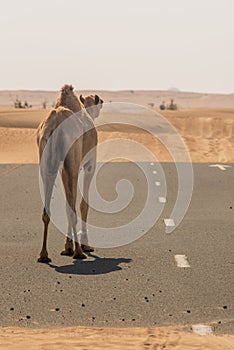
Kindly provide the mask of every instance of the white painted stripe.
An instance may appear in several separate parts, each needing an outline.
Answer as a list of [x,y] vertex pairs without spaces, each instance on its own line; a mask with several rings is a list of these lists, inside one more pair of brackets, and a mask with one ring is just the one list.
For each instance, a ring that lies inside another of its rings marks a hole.
[[159,202],[162,203],[166,203],[166,198],[164,197],[159,197]]
[[154,169],[153,174],[157,174],[157,171],[155,170]]
[[177,266],[177,267],[186,268],[191,266],[189,264],[187,258],[185,255],[176,255],[174,256]]
[[192,325],[192,329],[194,333],[201,335],[205,335],[212,334],[212,330],[211,326],[207,325],[202,325],[202,324],[200,325]]
[[161,183],[156,181],[155,184],[156,186],[160,186],[161,184]]
[[175,226],[174,220],[172,219],[164,219],[164,222],[166,226],[171,226],[169,227]]
[[152,166],[155,164],[152,162],[149,164]]
[[220,169],[221,170],[225,171],[227,167],[228,168],[232,168],[231,167],[230,165],[218,164],[211,164],[213,165],[209,165],[209,167],[216,167]]

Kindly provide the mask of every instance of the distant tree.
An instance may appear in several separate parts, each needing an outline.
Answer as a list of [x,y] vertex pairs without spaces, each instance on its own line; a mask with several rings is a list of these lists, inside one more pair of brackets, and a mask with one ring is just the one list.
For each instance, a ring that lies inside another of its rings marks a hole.
[[165,110],[166,109],[165,102],[164,100],[160,106],[160,110]]
[[26,100],[22,108],[29,109],[27,108],[32,108],[32,105],[29,105],[27,101],[28,100]]
[[175,104],[173,99],[172,98],[170,104],[167,109],[170,110],[177,110],[178,108],[176,104]]
[[17,108],[23,108],[22,103],[17,97],[14,103],[14,107]]
[[16,100],[14,102],[14,107],[18,109],[27,109],[32,107],[32,105],[29,105],[27,101],[25,100],[24,104],[22,104],[21,99],[20,101],[17,97]]

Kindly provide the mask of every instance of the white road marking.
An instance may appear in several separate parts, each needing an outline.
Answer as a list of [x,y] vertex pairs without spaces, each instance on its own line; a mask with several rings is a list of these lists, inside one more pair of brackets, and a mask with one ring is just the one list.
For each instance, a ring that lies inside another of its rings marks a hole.
[[157,171],[155,170],[154,169],[153,174],[157,174]]
[[152,162],[149,164],[152,166],[155,164]]
[[201,335],[205,335],[212,334],[212,330],[211,326],[207,325],[204,325],[200,324],[198,325],[192,325],[192,329],[194,333]]
[[212,164],[214,165],[209,165],[209,167],[216,167],[220,169],[221,170],[225,171],[227,167],[228,168],[232,167],[229,165],[217,164]]
[[174,220],[169,218],[170,219],[164,219],[164,221],[165,225],[170,227],[175,226]]
[[166,203],[166,198],[164,197],[159,197],[159,202],[162,203]]
[[156,186],[160,186],[162,184],[160,182],[156,181],[155,184]]
[[188,264],[188,260],[186,256],[187,255],[176,255],[174,256],[177,266],[178,267],[185,268],[190,267],[189,262]]

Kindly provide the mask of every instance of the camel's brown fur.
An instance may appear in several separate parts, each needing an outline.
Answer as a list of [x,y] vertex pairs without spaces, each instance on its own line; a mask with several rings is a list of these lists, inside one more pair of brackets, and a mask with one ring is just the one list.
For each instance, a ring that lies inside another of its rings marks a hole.
[[[74,143],[69,150],[63,162],[62,173],[62,178],[67,200],[68,232],[65,247],[61,254],[64,255],[72,255],[76,259],[83,259],[87,257],[84,251],[93,251],[93,248],[88,245],[86,227],[87,216],[89,207],[88,200],[88,194],[91,181],[95,171],[96,161],[97,132],[94,125],[94,119],[99,115],[103,101],[96,95],[91,95],[85,98],[81,95],[79,99],[74,92],[72,85],[64,85],[61,90],[61,93],[54,108],[47,117],[39,126],[37,132],[37,142],[39,149],[39,157],[41,162],[43,152],[49,138],[60,124],[68,118],[77,113],[78,117],[75,122],[82,135]],[[50,220],[50,203],[55,179],[58,171],[58,167],[61,160],[57,145],[55,140],[52,146],[51,156],[49,162],[50,171],[48,176],[42,178],[44,187],[45,199],[45,207],[43,211],[42,217],[44,224],[44,236],[42,248],[38,262],[49,262],[52,260],[48,257],[47,246],[47,239],[48,227]],[[84,161],[84,179],[83,194],[80,207],[82,223],[81,234],[81,247],[79,244],[76,229],[77,219],[75,206],[76,202],[78,175],[82,160]],[[64,136],[69,138],[69,135]]]

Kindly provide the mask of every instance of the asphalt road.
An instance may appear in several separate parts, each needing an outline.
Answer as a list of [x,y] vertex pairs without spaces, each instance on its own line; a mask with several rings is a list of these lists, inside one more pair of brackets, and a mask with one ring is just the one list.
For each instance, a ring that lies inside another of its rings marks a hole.
[[[157,223],[144,236],[130,244],[115,248],[104,249],[98,248],[84,261],[74,261],[69,257],[59,256],[64,246],[64,236],[51,224],[49,235],[49,254],[53,262],[48,265],[37,263],[42,240],[42,227],[41,216],[42,204],[39,192],[38,179],[38,167],[34,165],[0,165],[0,184],[1,188],[0,213],[0,267],[1,271],[0,288],[0,326],[54,327],[80,325],[85,326],[113,326],[118,327],[168,325],[182,324],[191,325],[205,323],[211,325],[214,333],[234,333],[234,255],[233,251],[234,231],[234,165],[224,171],[210,167],[206,164],[193,164],[195,179],[193,196],[188,212],[179,227],[171,234],[166,234],[164,221],[169,215],[174,203],[177,191],[177,178],[174,165],[163,163],[163,168],[165,172],[167,185],[167,202]],[[92,209],[89,219],[92,223],[106,227],[117,226],[126,222],[140,212],[145,199],[146,183],[143,175],[135,169],[135,165],[127,163],[112,163],[103,169],[99,182],[99,190],[106,200],[113,200],[116,195],[114,188],[116,179],[124,175],[131,180],[135,189],[134,197],[128,209],[116,214],[98,213]],[[186,256],[190,267],[182,268],[177,266],[175,259],[177,254]]]

